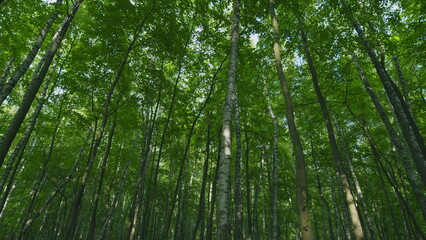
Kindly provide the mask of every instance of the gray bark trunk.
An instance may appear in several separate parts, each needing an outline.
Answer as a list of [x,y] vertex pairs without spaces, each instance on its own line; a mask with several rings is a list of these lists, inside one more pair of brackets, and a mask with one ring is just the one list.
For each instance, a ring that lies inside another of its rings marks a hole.
[[360,25],[353,15],[351,7],[344,1],[341,1],[342,5],[346,8],[347,15],[354,27],[376,70],[382,83],[396,115],[399,124],[402,130],[402,133],[407,143],[413,158],[415,164],[420,174],[423,184],[426,185],[426,149],[414,118],[410,112],[408,107],[399,90],[389,76],[385,68],[378,58],[370,41],[366,38],[365,34]]
[[234,99],[237,74],[237,69],[238,49],[240,17],[240,0],[234,0],[233,6],[234,12],[232,27],[231,39],[230,60],[227,89],[223,111],[221,146],[221,151],[218,176],[217,211],[217,240],[226,240],[231,238],[231,229],[229,221],[229,206],[230,172],[231,150],[232,115],[234,108]]
[[9,126],[7,131],[0,141],[0,166],[1,166],[16,135],[29,110],[42,83],[47,73],[55,55],[72,21],[78,10],[80,5],[84,0],[79,0],[74,3],[72,10],[65,19],[56,33],[49,48],[46,51],[45,60],[43,65],[38,75],[31,82],[26,91],[21,104],[18,110]]
[[403,144],[399,139],[398,135],[384,109],[379,100],[377,96],[373,90],[362,68],[356,56],[352,52],[352,58],[364,87],[380,116],[385,126],[390,138],[392,145],[395,146],[395,150],[398,156],[401,160],[403,166],[408,178],[410,184],[420,205],[420,208],[424,218],[426,219],[426,198],[421,188],[421,184],[416,172],[414,168],[411,163],[410,157]]
[[241,148],[241,136],[240,113],[240,108],[238,104],[237,95],[235,101],[235,122],[236,146],[235,169],[234,195],[235,213],[235,219],[234,240],[242,240],[243,236],[243,216],[242,201],[241,178],[241,158],[242,160],[241,153],[242,149]]
[[[320,104],[323,116],[327,130],[329,140],[332,150],[333,158],[335,163],[336,169],[344,189],[346,201],[348,205],[353,229],[356,239],[360,240],[364,239],[364,231],[363,231],[358,212],[356,208],[353,195],[349,185],[346,172],[344,168],[340,153],[338,149],[336,140],[330,117],[329,111],[324,98],[320,89],[317,74],[311,56],[310,51],[308,47],[306,36],[304,31],[301,26],[300,30],[301,32],[304,50],[312,77],[314,87],[318,100]],[[300,25],[303,22],[299,19]]]
[[62,0],[57,0],[54,12],[50,16],[46,22],[34,44],[31,49],[29,53],[25,59],[20,65],[17,70],[13,73],[12,77],[4,85],[0,84],[0,106],[3,104],[4,100],[8,97],[10,93],[18,82],[27,71],[40,49],[50,29],[54,22],[57,18],[59,13],[59,9],[62,4]]
[[307,197],[307,178],[305,157],[303,152],[303,148],[295,122],[293,103],[289,86],[282,67],[280,49],[280,37],[278,21],[275,12],[275,0],[269,0],[269,9],[271,17],[274,34],[274,52],[276,69],[281,86],[285,101],[286,111],[286,116],[290,134],[296,158],[296,200],[299,222],[303,240],[309,240],[314,239],[314,237],[309,219],[310,218]]

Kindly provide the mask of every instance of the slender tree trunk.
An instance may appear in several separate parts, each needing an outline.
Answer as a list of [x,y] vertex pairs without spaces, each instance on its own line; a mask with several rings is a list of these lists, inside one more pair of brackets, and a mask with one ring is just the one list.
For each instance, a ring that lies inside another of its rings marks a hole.
[[114,121],[109,133],[107,145],[106,147],[106,151],[103,158],[100,169],[100,178],[97,189],[96,190],[94,203],[93,204],[94,206],[92,210],[91,219],[88,232],[87,239],[91,240],[95,238],[96,222],[97,210],[100,197],[104,178],[107,163],[112,144],[113,137],[116,126],[116,114],[114,120]]
[[185,168],[186,163],[188,154],[190,147],[191,141],[195,128],[196,124],[202,113],[202,112],[207,105],[209,101],[214,88],[214,84],[210,85],[210,90],[208,95],[206,99],[201,107],[198,112],[192,123],[191,127],[186,144],[184,154],[180,163],[180,168],[176,185],[175,189],[171,203],[171,206],[169,206],[166,217],[165,231],[163,237],[163,239],[167,239],[168,233],[170,226],[171,221],[174,210],[176,199],[178,196],[181,188],[181,184],[183,175]]
[[29,229],[34,221],[35,220],[43,213],[44,213],[49,206],[52,201],[55,197],[64,187],[73,176],[76,171],[79,164],[82,158],[83,158],[84,148],[86,145],[88,140],[92,134],[92,132],[88,130],[88,133],[84,141],[77,157],[70,171],[66,176],[61,183],[57,185],[55,189],[51,192],[47,198],[43,203],[39,209],[31,215],[29,219],[26,221],[25,226],[23,230],[23,234],[25,234]]
[[195,240],[197,235],[198,228],[200,228],[200,235],[199,239],[202,240],[204,239],[204,232],[205,210],[205,196],[207,179],[209,162],[210,150],[210,132],[211,124],[209,119],[208,123],[206,147],[206,153],[204,162],[203,167],[203,173],[201,189],[199,201],[199,207],[196,221],[192,237],[193,240]]
[[113,197],[111,205],[111,208],[108,213],[106,218],[106,222],[102,230],[101,238],[99,238],[103,240],[105,239],[109,239],[111,230],[111,225],[115,219],[114,216],[119,203],[122,196],[122,192],[124,187],[126,183],[128,170],[129,170],[130,162],[130,158],[129,158],[124,169],[123,168],[123,173],[120,180],[119,185]]
[[15,56],[11,56],[11,57],[8,62],[7,62],[4,70],[3,71],[2,75],[0,77],[0,93],[2,89],[4,87],[5,83],[6,80],[9,75],[11,67],[12,67],[13,63],[15,60]]
[[245,152],[245,167],[244,165],[245,170],[245,174],[246,192],[246,200],[247,208],[246,206],[247,212],[247,230],[248,228],[247,235],[247,239],[251,239],[252,235],[252,224],[251,203],[251,192],[250,181],[249,160],[249,154],[250,150],[249,145],[249,140],[247,132],[245,132],[245,143],[246,147]]
[[[373,154],[377,167],[379,171],[379,176],[383,181],[380,169],[383,171],[389,183],[390,183],[402,205],[405,210],[410,217],[416,227],[417,232],[421,235],[424,240],[425,238],[423,233],[420,229],[417,223],[407,202],[403,197],[399,189],[395,175],[391,167],[391,177],[390,175],[382,163],[380,155],[371,137],[368,132],[366,127],[359,121],[358,121],[353,112],[348,105],[346,105],[349,111],[363,131],[364,134],[369,144]],[[387,202],[389,199],[386,189],[384,189]],[[394,216],[393,210],[391,206],[389,206],[392,216]],[[400,236],[398,231],[396,228],[397,235]],[[395,227],[398,225],[394,222]],[[400,176],[402,175],[400,171]]]
[[411,102],[409,98],[409,91],[407,85],[407,81],[406,81],[401,69],[398,58],[398,57],[396,54],[392,56],[392,57],[395,68],[396,69],[399,81],[402,91],[404,100],[406,104],[411,115],[414,116],[413,114]]
[[426,150],[424,142],[413,116],[410,112],[408,106],[399,90],[388,74],[385,68],[378,58],[370,41],[366,38],[365,34],[360,25],[353,15],[351,7],[344,1],[341,2],[345,9],[348,17],[352,23],[376,70],[382,83],[393,108],[399,124],[401,127],[403,135],[407,143],[420,176],[424,185],[426,185]]
[[272,122],[274,131],[273,130],[272,163],[272,184],[271,199],[272,221],[271,223],[272,227],[272,238],[270,239],[276,240],[280,239],[279,238],[278,211],[278,201],[277,197],[278,187],[278,171],[277,167],[278,145],[278,125],[277,120],[270,103],[269,94],[266,88],[266,83],[265,81],[264,94],[266,98],[267,106]]
[[303,149],[299,134],[295,122],[293,102],[290,91],[289,85],[284,73],[281,61],[280,46],[280,37],[278,21],[275,12],[275,0],[269,0],[269,9],[271,17],[274,34],[274,47],[275,63],[278,76],[281,86],[285,101],[287,122],[296,158],[296,199],[299,222],[302,233],[302,239],[307,240],[314,239],[309,219],[310,218],[307,197],[307,178],[305,157],[303,153]]
[[335,236],[333,227],[332,218],[330,207],[323,193],[322,188],[322,187],[319,175],[319,169],[316,163],[316,158],[314,150],[312,140],[311,142],[311,149],[312,159],[313,159],[316,171],[317,186],[319,194],[320,194],[321,200],[323,203],[325,207],[327,213],[328,227],[328,232],[329,230],[328,236],[329,236],[331,240],[335,240]]
[[207,240],[211,240],[214,239],[213,236],[213,230],[214,222],[213,218],[215,211],[217,192],[217,185],[219,170],[220,160],[221,140],[221,135],[220,135],[222,131],[220,130],[218,134],[218,140],[217,159],[216,164],[215,173],[213,177],[211,194],[212,194],[210,202],[210,207],[208,215],[208,220],[207,224],[206,237]]
[[229,221],[229,206],[230,172],[231,150],[232,115],[234,108],[235,89],[237,74],[238,44],[239,38],[240,12],[240,0],[234,0],[233,3],[234,16],[233,17],[231,37],[230,62],[228,73],[228,80],[225,101],[223,112],[222,127],[221,146],[220,163],[219,161],[217,204],[217,240],[226,240],[231,238],[231,227]]
[[[202,187],[200,197],[200,205],[192,239],[194,239],[195,240],[198,229],[200,222],[203,227],[200,230],[200,239],[204,239],[204,226],[205,204],[205,192],[206,182],[208,167],[209,149],[210,139],[210,122],[209,120],[208,131],[208,140],[206,144],[206,159],[204,163],[203,178]],[[212,78],[212,83],[211,81],[210,89],[203,107],[202,107],[201,111],[204,109],[208,102],[209,101],[214,89],[216,78],[222,67],[229,55],[229,53],[223,60],[215,73]]]
[[[74,236],[77,225],[76,226],[77,222],[81,204],[87,183],[92,167],[97,155],[99,147],[103,138],[104,133],[107,126],[108,116],[109,118],[110,113],[109,109],[115,89],[122,75],[125,66],[127,62],[128,56],[136,40],[137,36],[136,34],[133,40],[126,52],[123,60],[120,65],[118,72],[108,91],[103,110],[103,116],[101,124],[95,141],[92,149],[91,149],[89,158],[85,169],[80,183],[79,183],[75,198],[71,208],[71,212],[69,217],[67,223],[64,233],[64,239],[68,239],[72,240]],[[95,126],[97,123],[96,119]]]
[[[310,52],[307,42],[306,35],[301,25],[300,27],[301,34],[302,36],[303,46],[308,63],[311,74],[314,87],[318,100],[320,104],[323,116],[326,126],[328,134],[329,141],[332,149],[333,158],[335,163],[337,174],[338,174],[344,189],[345,193],[345,198],[349,209],[352,225],[354,231],[355,237],[358,240],[364,239],[364,234],[357,209],[355,205],[354,197],[350,188],[345,169],[344,168],[340,153],[338,149],[337,144],[328,109],[326,105],[325,99],[320,89],[317,75]],[[299,17],[299,24],[302,25],[302,21]]]
[[55,55],[72,21],[78,10],[80,5],[84,0],[77,0],[73,5],[71,12],[68,15],[63,22],[53,38],[52,42],[50,46],[46,51],[45,60],[43,65],[38,75],[31,82],[26,91],[21,104],[18,110],[9,126],[7,131],[0,141],[0,166],[1,166],[14,139],[21,125],[25,118],[38,91],[47,73]]
[[426,198],[421,188],[421,184],[413,167],[408,153],[405,148],[403,144],[399,139],[398,135],[377,96],[373,90],[356,56],[352,52],[352,58],[364,87],[368,94],[384,124],[389,135],[392,145],[395,146],[395,150],[398,156],[401,160],[406,174],[410,184],[415,194],[416,198],[419,203],[422,214],[424,219],[426,219]]
[[[50,29],[54,22],[57,18],[59,13],[59,9],[62,4],[62,0],[57,0],[55,5],[55,9],[46,22],[34,44],[30,50],[24,61],[19,65],[18,69],[14,72],[12,76],[5,85],[1,84],[3,81],[0,82],[0,106],[3,104],[4,100],[8,97],[10,93],[18,82],[27,71],[35,58],[41,47]],[[10,64],[8,64],[7,71],[8,72],[10,68]]]
[[[17,168],[20,164],[22,159],[29,140],[34,129],[38,118],[42,110],[44,103],[48,99],[47,92],[49,86],[50,80],[46,82],[42,92],[41,100],[39,102],[31,117],[29,124],[26,129],[22,137],[8,161],[5,169],[0,178],[0,191],[2,191],[11,171],[13,177],[10,178],[10,184],[13,182],[15,174],[16,174]],[[6,198],[10,192],[6,190],[11,187],[7,187],[5,192],[2,196],[0,206],[0,212],[2,212]]]
[[258,206],[260,191],[262,176],[265,154],[265,147],[263,146],[262,158],[260,162],[259,173],[254,190],[254,194],[253,211],[253,233],[252,231],[253,240],[258,240],[260,239],[259,228]]
[[337,120],[335,120],[335,125],[337,132],[337,137],[341,144],[341,148],[343,152],[346,159],[347,165],[348,167],[349,165],[349,170],[355,187],[358,198],[357,197],[357,202],[359,203],[365,218],[365,222],[367,226],[367,228],[364,227],[367,238],[372,240],[376,239],[375,232],[374,233],[373,223],[370,217],[364,197],[363,193],[353,166],[351,157],[350,157],[348,148],[342,132],[340,128],[337,123]]
[[[28,209],[27,209],[21,224],[21,227],[19,231],[19,236],[22,236],[24,228],[25,228],[25,224],[30,216],[30,215],[33,210],[35,203],[35,201],[46,179],[47,166],[50,161],[54,148],[56,137],[61,120],[63,104],[64,104],[65,98],[61,100],[59,111],[57,116],[56,121],[55,127],[49,147],[48,153],[43,163],[42,167],[41,172],[35,185],[32,192],[33,192]],[[43,105],[40,101],[38,106]],[[48,83],[45,84],[48,85]],[[20,237],[17,238],[20,239]]]
[[157,114],[161,97],[161,88],[158,94],[156,107],[152,115],[151,120],[148,114],[144,136],[143,144],[140,157],[140,167],[138,175],[137,185],[136,192],[134,196],[132,206],[130,212],[130,223],[128,235],[128,239],[135,239],[137,236],[137,230],[139,230],[139,225],[141,221],[142,214],[138,214],[141,212],[143,205],[143,195],[145,188],[145,181],[148,170],[150,163],[150,159],[152,140],[154,132],[156,122],[157,118]]
[[235,98],[235,112],[236,110],[235,119],[235,123],[236,145],[235,170],[234,194],[235,213],[234,234],[234,240],[243,240],[243,216],[242,201],[241,178],[241,158],[242,160],[241,153],[241,135],[240,112],[240,108],[238,103],[237,96]]

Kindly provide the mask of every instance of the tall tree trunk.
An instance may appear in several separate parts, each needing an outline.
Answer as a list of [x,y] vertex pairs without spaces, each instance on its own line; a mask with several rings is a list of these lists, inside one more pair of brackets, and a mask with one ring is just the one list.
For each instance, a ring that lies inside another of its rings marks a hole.
[[0,77],[0,93],[5,84],[6,79],[9,75],[11,67],[12,67],[13,63],[15,60],[15,56],[11,56],[11,57],[8,62],[7,62],[4,70],[3,71],[2,75]]
[[[30,50],[24,61],[20,64],[18,68],[13,74],[11,78],[4,85],[0,83],[0,106],[3,104],[4,100],[8,97],[10,93],[18,82],[27,71],[35,58],[41,47],[50,29],[54,22],[57,18],[59,13],[59,9],[61,6],[63,0],[57,0],[55,5],[55,9],[46,22],[34,44]],[[9,69],[10,67],[9,63],[8,65]]]
[[251,203],[251,192],[250,181],[249,160],[249,154],[250,150],[249,145],[249,140],[247,132],[245,132],[245,143],[246,147],[245,152],[245,167],[244,165],[245,170],[245,174],[246,192],[246,200],[247,208],[246,206],[247,212],[247,239],[251,239],[252,235],[252,224]]
[[[46,179],[47,166],[50,161],[54,148],[56,137],[59,127],[61,121],[62,111],[63,105],[65,100],[65,96],[61,101],[59,111],[57,116],[56,121],[55,127],[49,147],[48,153],[43,163],[42,168],[37,181],[33,189],[31,198],[30,203],[28,209],[27,209],[23,219],[21,222],[21,227],[19,232],[19,236],[22,236],[24,227],[25,227],[25,224],[30,216],[30,215],[33,210],[35,203],[35,201]],[[38,105],[43,105],[41,101]],[[48,85],[48,83],[45,84]],[[20,239],[20,237],[17,238]]]
[[[122,192],[124,187],[126,183],[128,170],[129,170],[130,162],[130,158],[129,158],[122,172],[122,174],[120,180],[118,184],[118,187],[113,196],[112,201],[110,205],[110,208],[107,214],[105,223],[103,227],[100,235],[100,239],[109,239],[110,235],[111,227],[112,229],[111,225],[115,219],[114,218],[119,201],[122,196]],[[112,184],[110,188],[112,189]]]
[[206,231],[206,240],[210,240],[214,239],[213,236],[214,216],[216,204],[217,192],[217,185],[219,170],[220,160],[221,140],[221,131],[222,133],[221,129],[218,133],[218,141],[217,156],[215,172],[212,181],[210,206],[208,214],[207,228]]
[[319,169],[316,163],[316,157],[312,141],[311,142],[311,151],[312,157],[316,171],[317,186],[319,194],[320,194],[321,200],[323,203],[325,207],[326,213],[327,211],[328,228],[329,234],[328,234],[331,240],[335,240],[335,236],[333,227],[332,218],[330,207],[323,193],[322,188],[322,187],[319,175]]
[[253,240],[258,240],[260,239],[259,228],[259,219],[258,206],[261,184],[263,167],[265,158],[265,146],[263,146],[261,161],[260,160],[259,174],[256,180],[256,184],[254,188],[254,192],[253,211],[253,222],[252,224],[253,230],[252,232]]
[[373,90],[355,54],[352,53],[352,58],[358,72],[358,74],[364,86],[380,117],[385,126],[390,138],[390,140],[398,156],[401,160],[406,174],[410,184],[415,194],[416,198],[419,203],[422,214],[424,219],[426,219],[426,198],[422,190],[420,181],[417,176],[416,172],[413,167],[408,153],[405,148],[402,142],[400,141],[397,133],[379,100],[377,96]]
[[326,105],[325,99],[320,89],[316,70],[314,66],[313,62],[307,42],[306,35],[302,27],[302,21],[299,17],[300,31],[302,36],[303,46],[308,63],[311,74],[314,87],[318,100],[320,104],[323,116],[326,126],[330,145],[331,145],[333,157],[336,168],[337,173],[340,179],[344,189],[346,202],[347,202],[350,214],[352,225],[354,231],[355,237],[358,240],[364,239],[364,233],[359,216],[358,211],[355,205],[354,198],[348,181],[346,172],[344,168],[342,159],[337,144],[328,109]]
[[[203,103],[192,123],[186,144],[185,151],[180,163],[180,168],[176,185],[172,200],[167,212],[166,219],[165,231],[163,237],[163,239],[167,239],[168,233],[170,226],[171,221],[174,210],[176,199],[178,197],[181,187],[182,178],[186,167],[185,167],[189,150],[190,148],[191,141],[195,128],[196,124],[202,113],[209,101],[214,88],[214,79],[213,77],[213,81],[210,87],[209,93],[208,93],[207,97]],[[219,68],[218,72],[221,69]]]
[[337,137],[339,141],[340,139],[341,149],[344,154],[352,179],[353,183],[355,186],[357,197],[357,202],[359,203],[365,218],[365,223],[367,226],[367,228],[364,227],[367,239],[371,239],[372,240],[376,239],[372,221],[365,201],[363,193],[353,166],[351,157],[349,153],[348,147],[343,135],[342,131],[338,125],[337,120],[333,119],[335,120],[335,125],[337,132]]
[[[22,159],[29,140],[34,129],[38,118],[40,114],[45,103],[50,96],[50,93],[47,97],[47,91],[49,86],[50,78],[45,84],[43,88],[41,99],[38,103],[36,108],[31,116],[30,122],[25,131],[21,139],[10,157],[8,161],[5,169],[2,174],[0,178],[0,191],[3,191],[4,185],[6,182],[13,167],[12,176],[16,175],[17,168],[20,164]],[[6,190],[2,196],[0,207],[0,211],[1,213],[4,207],[5,199],[8,195],[10,193]],[[14,177],[11,177],[9,181],[12,183],[14,179]]]
[[[209,120],[208,127],[208,140],[206,144],[206,159],[204,163],[203,178],[202,187],[200,197],[200,205],[196,222],[193,235],[192,238],[195,240],[198,229],[200,222],[204,227],[205,203],[205,189],[206,181],[208,166],[209,151],[210,135],[210,122]],[[213,76],[209,91],[206,99],[201,111],[204,109],[210,99],[214,89],[216,78],[222,68],[222,67],[229,55],[228,53],[222,61],[219,67]],[[203,227],[200,232],[200,239],[204,238],[204,231]]]
[[359,23],[352,13],[352,8],[344,1],[341,2],[346,11],[348,18],[352,23],[377,72],[382,83],[396,115],[398,122],[401,127],[403,135],[413,156],[413,159],[424,185],[426,185],[426,150],[424,142],[413,116],[410,112],[408,106],[399,90],[388,74],[385,68],[378,58],[370,41],[366,37]]
[[140,156],[140,168],[139,168],[136,192],[133,198],[132,205],[130,212],[130,224],[128,234],[128,239],[135,239],[137,236],[137,230],[139,230],[139,225],[141,222],[141,218],[144,214],[138,214],[141,212],[142,204],[144,198],[143,195],[145,188],[145,181],[148,170],[150,163],[150,159],[152,140],[156,123],[158,110],[161,97],[161,88],[158,94],[156,106],[151,118],[148,111],[145,131],[144,135],[144,139],[142,142],[142,148]]
[[414,116],[413,114],[411,102],[409,98],[409,91],[407,85],[407,83],[403,74],[399,63],[398,57],[395,53],[392,57],[395,68],[396,69],[399,81],[401,87],[404,100],[407,106],[410,113],[410,114]]
[[300,227],[302,234],[302,239],[307,240],[314,239],[309,219],[310,218],[307,197],[307,178],[305,157],[303,153],[303,149],[299,134],[295,122],[293,102],[290,91],[289,85],[283,70],[280,49],[280,37],[278,21],[275,12],[275,0],[269,0],[269,9],[271,17],[274,34],[274,52],[276,69],[281,86],[283,95],[285,100],[287,122],[296,158],[296,202]]
[[241,178],[241,135],[240,112],[240,108],[238,102],[237,96],[235,96],[235,123],[236,145],[235,168],[234,196],[235,211],[234,234],[234,240],[243,240],[243,216],[242,201]]
[[221,150],[218,175],[217,212],[217,240],[226,240],[231,238],[231,227],[229,221],[229,206],[230,172],[231,150],[232,115],[234,108],[235,89],[237,73],[238,46],[239,36],[240,14],[240,0],[234,0],[233,5],[234,16],[233,17],[231,37],[230,62],[228,74],[228,81],[224,107],[223,110],[222,130],[221,143]]
[[[44,213],[49,206],[52,201],[59,192],[63,190],[64,187],[73,176],[76,171],[79,164],[82,158],[83,158],[84,148],[92,134],[92,132],[89,130],[76,159],[70,171],[65,177],[62,181],[62,182],[57,185],[55,189],[51,192],[47,198],[39,208],[39,209],[32,214],[26,222],[22,234],[25,234],[29,229],[32,225],[35,220],[43,213]],[[93,132],[93,138],[95,136],[95,132]],[[92,143],[93,145],[93,140]]]
[[118,115],[115,115],[113,123],[109,133],[106,149],[102,161],[100,169],[100,177],[98,185],[96,190],[95,197],[93,205],[94,205],[92,210],[90,223],[87,238],[89,240],[91,240],[95,238],[96,223],[97,211],[98,206],[102,188],[107,163],[112,144],[113,137],[116,126],[116,116]]
[[[132,42],[129,46],[126,52],[118,70],[117,74],[110,87],[107,94],[103,109],[103,116],[101,124],[95,141],[92,149],[91,149],[89,158],[85,169],[77,190],[76,195],[71,208],[71,212],[67,222],[63,237],[66,239],[72,240],[74,236],[77,225],[77,221],[84,193],[87,183],[92,167],[97,155],[99,147],[103,138],[105,130],[107,126],[107,122],[110,115],[110,106],[115,89],[122,75],[125,66],[127,62],[130,51],[132,50],[137,38],[137,33]],[[97,125],[97,119],[94,124]]]
[[204,239],[204,233],[205,211],[205,196],[207,179],[209,162],[210,150],[210,133],[211,123],[209,118],[208,122],[207,137],[206,145],[205,150],[206,148],[205,158],[203,166],[203,173],[201,189],[199,201],[199,207],[196,221],[192,237],[193,240],[195,240],[197,235],[198,228],[200,228],[200,235],[199,239],[202,240]]
[[37,76],[31,82],[26,91],[20,106],[8,128],[5,134],[0,141],[0,168],[14,139],[21,125],[25,118],[38,91],[47,73],[55,55],[72,21],[78,10],[80,5],[84,0],[77,0],[73,5],[71,12],[67,16],[55,34],[49,48],[46,51],[44,63],[40,71]]
[[278,171],[277,167],[278,149],[278,124],[277,120],[270,103],[269,94],[266,88],[266,82],[264,82],[265,85],[264,90],[264,94],[266,98],[267,106],[272,122],[273,126],[273,130],[272,161],[272,181],[271,202],[272,220],[271,224],[272,228],[272,238],[270,239],[277,240],[279,239],[278,211],[278,201],[277,197],[278,187]]

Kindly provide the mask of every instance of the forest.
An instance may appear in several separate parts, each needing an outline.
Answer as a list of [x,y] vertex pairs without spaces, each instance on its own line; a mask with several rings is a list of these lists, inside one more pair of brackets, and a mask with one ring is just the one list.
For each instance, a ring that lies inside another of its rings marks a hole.
[[426,149],[424,141],[426,130],[426,2],[421,0],[168,0],[0,0],[0,239],[119,240],[259,240],[298,239],[363,240],[390,239],[413,240],[426,239]]

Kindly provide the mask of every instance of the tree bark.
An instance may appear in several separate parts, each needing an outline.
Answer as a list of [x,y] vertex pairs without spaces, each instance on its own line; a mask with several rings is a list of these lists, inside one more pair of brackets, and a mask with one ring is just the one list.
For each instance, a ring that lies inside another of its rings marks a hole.
[[415,194],[416,198],[419,203],[422,214],[424,219],[426,219],[426,198],[422,190],[420,181],[417,176],[416,172],[413,167],[408,153],[405,148],[403,144],[399,139],[398,135],[377,96],[373,90],[355,54],[351,53],[353,61],[357,69],[360,78],[364,86],[380,117],[385,126],[390,138],[392,145],[395,146],[395,150],[398,156],[401,160],[406,174],[410,184]]
[[352,178],[353,183],[355,186],[357,197],[357,201],[359,204],[363,214],[364,214],[365,219],[365,223],[368,227],[366,229],[364,224],[365,233],[367,238],[372,240],[376,239],[372,221],[365,201],[363,193],[353,166],[351,157],[349,154],[349,152],[347,144],[343,136],[342,130],[340,128],[337,123],[337,120],[335,120],[335,125],[337,132],[337,139],[340,140],[341,148],[344,154],[347,164],[349,168],[350,174]]
[[246,145],[245,154],[245,167],[244,165],[245,170],[245,174],[246,192],[246,202],[247,208],[246,206],[247,212],[247,239],[251,239],[252,235],[253,235],[252,230],[253,232],[252,225],[251,202],[251,192],[250,181],[249,160],[249,154],[250,150],[249,145],[249,140],[247,132],[245,132],[245,147]]
[[207,135],[207,139],[205,148],[206,150],[204,162],[203,167],[203,173],[201,189],[199,201],[199,207],[196,221],[192,237],[193,240],[197,239],[196,238],[198,229],[200,228],[200,232],[199,239],[202,240],[204,239],[204,233],[205,211],[205,196],[207,179],[209,162],[210,150],[210,132],[211,124],[209,119],[208,124]]
[[[49,206],[52,201],[55,197],[64,187],[73,176],[76,171],[78,166],[80,162],[83,157],[84,149],[89,138],[91,137],[92,133],[93,132],[89,131],[86,137],[83,142],[82,146],[74,163],[70,171],[65,177],[49,195],[47,198],[39,208],[39,209],[32,214],[26,222],[23,230],[23,234],[25,234],[29,229],[32,225],[34,221],[35,220],[43,213],[44,213]],[[93,135],[94,137],[94,132]]]
[[241,178],[241,158],[242,160],[241,153],[242,149],[241,148],[241,135],[240,112],[240,108],[238,103],[237,96],[235,98],[235,123],[236,145],[235,168],[234,196],[235,213],[234,226],[234,240],[243,240],[243,216],[242,201]]
[[408,106],[399,90],[388,74],[385,68],[378,58],[370,41],[366,38],[365,34],[360,25],[353,15],[351,7],[344,1],[340,1],[346,10],[347,16],[352,23],[377,72],[382,83],[396,115],[398,122],[401,127],[403,136],[407,142],[408,146],[413,157],[414,162],[420,174],[423,184],[426,185],[426,148],[413,116],[410,112]]
[[[303,46],[308,63],[311,74],[314,87],[318,100],[320,104],[323,116],[326,126],[330,145],[331,145],[333,157],[335,164],[337,173],[340,179],[344,189],[345,193],[345,198],[348,205],[349,210],[353,229],[356,239],[360,240],[364,239],[364,233],[359,216],[357,208],[356,209],[354,198],[348,181],[346,172],[343,166],[343,161],[342,161],[340,152],[339,152],[335,136],[330,117],[328,109],[326,105],[325,99],[320,89],[316,70],[315,69],[308,45],[306,35],[301,25],[300,30],[302,36]],[[302,21],[299,17],[299,22],[302,26]]]
[[230,62],[228,73],[228,81],[227,89],[223,111],[221,146],[221,158],[219,163],[217,203],[217,233],[217,240],[226,240],[231,238],[231,227],[229,221],[229,200],[230,172],[231,150],[232,115],[234,108],[235,89],[237,74],[238,44],[239,39],[240,11],[240,0],[234,0],[233,6],[234,12],[231,37]]
[[272,238],[270,239],[277,240],[279,239],[278,211],[278,199],[277,195],[278,189],[278,168],[277,164],[278,152],[278,124],[277,120],[270,103],[269,94],[266,88],[266,82],[264,82],[265,86],[264,87],[264,94],[266,99],[268,111],[272,121],[273,127],[273,132],[272,155],[272,183],[271,200],[272,222],[271,220],[272,232]]
[[102,160],[100,172],[100,179],[96,190],[94,204],[91,215],[91,219],[88,232],[87,239],[90,240],[94,239],[95,237],[96,224],[97,210],[101,193],[107,163],[112,144],[113,137],[116,126],[116,115],[115,115],[113,123],[109,133],[106,149],[104,156]]
[[[27,71],[35,58],[41,47],[50,29],[54,22],[57,18],[59,14],[59,9],[62,4],[62,0],[57,0],[55,5],[55,9],[46,22],[34,44],[30,50],[24,61],[19,65],[18,69],[14,72],[12,76],[4,86],[0,83],[0,107],[4,101],[9,95],[12,90],[22,77]],[[10,68],[10,64],[6,69]]]
[[307,198],[307,178],[305,157],[303,153],[303,149],[299,133],[296,126],[295,121],[293,101],[291,95],[289,85],[283,70],[280,49],[280,37],[278,21],[275,12],[275,0],[269,0],[269,7],[274,35],[274,47],[273,45],[275,60],[275,65],[285,101],[287,122],[296,158],[296,200],[299,222],[302,233],[302,239],[307,240],[314,239],[310,222],[310,217]]
[[319,194],[320,194],[321,200],[323,203],[325,207],[327,213],[328,227],[329,234],[327,235],[329,236],[331,240],[335,240],[335,237],[331,215],[331,212],[330,207],[327,200],[324,195],[322,189],[321,181],[319,175],[319,169],[316,163],[316,157],[312,141],[311,142],[311,149],[312,159],[313,159],[316,171],[317,186]]
[[[42,168],[37,181],[33,189],[33,194],[32,194],[29,206],[26,212],[22,221],[18,239],[20,239],[23,233],[23,230],[25,226],[25,224],[30,216],[30,215],[33,210],[35,203],[35,201],[46,179],[47,166],[50,161],[53,152],[57,134],[61,120],[63,104],[64,104],[65,98],[61,101],[60,105],[58,115],[57,115],[55,127],[49,147],[48,153],[43,163]],[[43,99],[43,100],[39,102],[38,109],[40,105],[43,105],[43,101],[47,101],[47,99]],[[48,82],[46,82],[46,89],[48,85]]]
[[16,135],[29,110],[34,99],[47,73],[55,55],[72,21],[78,10],[80,5],[84,0],[77,0],[74,4],[71,11],[65,19],[55,34],[55,35],[50,46],[46,51],[45,60],[43,65],[38,75],[31,82],[26,91],[21,104],[18,110],[9,126],[7,131],[0,141],[0,166],[1,166]]
[[15,60],[15,56],[12,56],[6,64],[5,69],[3,71],[2,75],[0,77],[0,93],[3,87],[4,87],[5,83],[6,80],[9,75],[11,67],[12,67],[13,63]]

